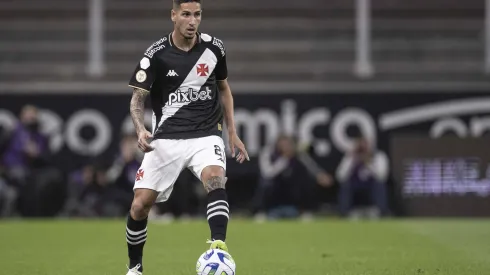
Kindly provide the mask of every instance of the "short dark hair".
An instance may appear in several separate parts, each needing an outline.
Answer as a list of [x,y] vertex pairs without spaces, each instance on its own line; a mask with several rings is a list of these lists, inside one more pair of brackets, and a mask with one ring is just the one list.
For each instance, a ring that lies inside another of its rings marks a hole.
[[176,7],[180,7],[181,4],[186,3],[190,3],[195,2],[201,4],[201,0],[173,0],[173,4],[174,8]]

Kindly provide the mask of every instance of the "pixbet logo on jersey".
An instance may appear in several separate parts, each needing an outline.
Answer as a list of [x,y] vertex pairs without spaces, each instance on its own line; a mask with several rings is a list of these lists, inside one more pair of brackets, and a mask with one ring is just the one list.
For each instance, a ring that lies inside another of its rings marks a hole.
[[194,102],[200,100],[205,101],[203,100],[208,100],[212,99],[211,94],[211,90],[209,87],[205,87],[205,89],[200,91],[195,90],[191,88],[190,88],[186,91],[182,91],[179,89],[175,92],[169,94],[168,105],[171,105],[177,103],[187,103]]

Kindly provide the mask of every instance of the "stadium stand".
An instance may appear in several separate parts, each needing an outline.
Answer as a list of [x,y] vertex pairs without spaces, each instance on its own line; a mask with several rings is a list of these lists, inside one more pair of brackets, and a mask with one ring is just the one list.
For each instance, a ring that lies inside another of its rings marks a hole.
[[[106,42],[107,74],[100,79],[89,79],[86,74],[87,61],[88,13],[88,1],[34,0],[19,1],[2,1],[0,13],[0,76],[2,90],[21,85],[28,85],[47,90],[52,89],[54,85],[80,83],[84,84],[93,83],[93,89],[120,90],[129,77],[143,52],[151,43],[172,29],[169,23],[170,5],[160,0],[135,1],[129,0],[106,0]],[[355,26],[353,1],[330,1],[318,0],[284,1],[279,4],[275,1],[212,0],[204,2],[204,21],[201,29],[223,39],[229,53],[230,73],[234,80],[246,83],[291,81],[314,82],[360,82],[353,73],[355,41]],[[483,31],[484,1],[437,0],[433,1],[416,0],[410,1],[373,1],[372,38],[373,59],[376,73],[371,81],[477,81],[484,80],[483,63],[484,35]],[[79,85],[80,89],[87,89],[86,85]]]

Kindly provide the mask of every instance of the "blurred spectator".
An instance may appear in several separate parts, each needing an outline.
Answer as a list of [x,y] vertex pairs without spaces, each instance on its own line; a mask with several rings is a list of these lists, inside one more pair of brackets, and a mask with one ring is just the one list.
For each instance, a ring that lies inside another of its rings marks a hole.
[[102,159],[94,160],[92,164],[87,165],[71,174],[69,185],[69,198],[66,204],[63,215],[69,216],[74,215],[94,217],[92,216],[125,216],[129,210],[133,197],[133,187],[136,174],[141,162],[141,157],[138,153],[137,144],[137,138],[133,135],[124,135],[119,144],[119,151],[111,163],[106,164]]
[[8,171],[10,178],[11,178],[21,185],[25,183],[26,178],[33,169],[43,167],[46,163],[49,152],[48,149],[47,137],[42,134],[39,129],[38,110],[35,106],[27,105],[22,108],[20,114],[20,118],[19,122],[9,137],[9,142],[4,152],[3,163]]
[[120,142],[118,155],[116,156],[107,172],[107,178],[111,185],[110,191],[106,199],[111,201],[117,204],[123,214],[126,215],[130,208],[134,194],[133,189],[136,175],[141,163],[142,157],[137,147],[137,136],[129,134],[131,135],[125,135]]
[[[18,194],[17,190],[10,184],[8,178],[7,171],[3,163],[3,159],[0,159],[0,216],[4,217],[7,216],[13,216],[15,212],[15,206]],[[0,156],[3,156],[9,144],[9,139],[10,133],[9,129],[0,126]]]
[[15,206],[18,195],[18,191],[12,186],[8,183],[6,179],[5,174],[0,166],[0,216],[3,217],[13,216],[16,210]]
[[263,219],[265,214],[268,218],[292,218],[301,216],[305,217],[309,217],[312,211],[316,209],[318,201],[315,195],[315,189],[317,186],[328,187],[332,185],[332,180],[331,176],[318,166],[314,160],[305,152],[299,151],[293,138],[286,136],[280,136],[275,145],[266,147],[259,156],[259,165],[261,177],[259,182],[259,186],[254,199],[254,211],[257,212],[256,218]]
[[108,165],[102,160],[98,159],[76,171],[70,175],[68,187],[68,199],[63,211],[62,216],[69,216],[94,217],[113,217],[123,215],[119,207],[113,201],[109,200],[111,189],[107,174]]
[[3,164],[5,167],[5,175],[9,182],[9,186],[14,186],[19,195],[19,213],[25,216],[51,216],[56,214],[60,209],[65,198],[63,175],[58,169],[50,166],[49,159],[50,154],[47,137],[41,133],[38,109],[34,106],[30,105],[26,105],[21,109],[19,122],[9,136],[8,141],[3,158]]
[[63,216],[90,216],[95,215],[90,209],[90,207],[84,207],[83,203],[82,196],[87,186],[91,185],[93,181],[94,175],[94,165],[87,165],[71,173],[68,179],[67,198],[63,211],[61,214]]
[[110,216],[117,216],[117,209],[110,201],[106,200],[107,195],[109,191],[109,181],[106,174],[107,170],[107,165],[102,161],[98,161],[93,165],[89,165],[83,168],[83,173],[81,178],[83,186],[82,191],[79,198],[80,200],[79,214],[82,216],[94,217],[95,216],[101,216],[105,217]]
[[[5,156],[4,155],[9,144],[11,132],[13,130],[8,128],[10,127],[5,126],[2,126],[0,123],[0,156],[3,156]],[[0,165],[3,165],[3,157],[0,160]]]
[[336,172],[336,176],[339,182],[340,186],[338,201],[341,215],[346,216],[350,216],[357,219],[361,214],[360,206],[366,206],[365,210],[368,216],[372,218],[376,218],[383,214],[387,214],[387,201],[386,182],[388,174],[388,160],[386,154],[371,147],[367,139],[363,137],[357,139],[353,151],[345,155],[340,164]]

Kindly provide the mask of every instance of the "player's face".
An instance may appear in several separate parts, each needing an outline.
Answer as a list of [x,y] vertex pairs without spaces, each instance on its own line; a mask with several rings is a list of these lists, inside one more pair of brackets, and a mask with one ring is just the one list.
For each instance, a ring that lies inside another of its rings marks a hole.
[[198,30],[201,20],[201,14],[202,12],[200,3],[192,2],[188,3],[182,3],[179,8],[172,11],[172,20],[175,25],[175,30],[179,32],[184,38],[189,39],[194,38]]

